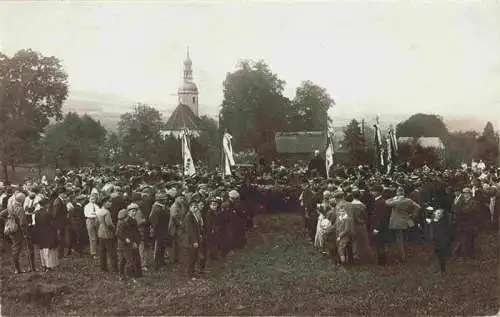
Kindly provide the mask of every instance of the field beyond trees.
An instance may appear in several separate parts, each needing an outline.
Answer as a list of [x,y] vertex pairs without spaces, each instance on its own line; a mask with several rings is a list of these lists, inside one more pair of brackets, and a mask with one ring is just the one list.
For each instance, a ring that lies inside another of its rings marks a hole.
[[247,249],[230,255],[225,263],[210,263],[205,278],[187,281],[179,264],[157,273],[148,271],[136,284],[120,282],[116,275],[100,273],[97,261],[75,256],[63,259],[58,270],[50,273],[29,273],[13,276],[8,251],[2,255],[1,280],[2,316],[44,315],[49,316],[78,315],[106,315],[110,316],[129,315],[328,315],[421,316],[425,315],[444,316],[490,316],[498,313],[498,234],[481,234],[478,239],[477,259],[473,261],[451,260],[447,275],[440,274],[432,256],[432,246],[424,245],[410,246],[409,264],[385,267],[373,266],[355,266],[344,269],[333,267],[332,261],[315,252],[307,240],[299,214],[258,215],[256,229],[250,233]]

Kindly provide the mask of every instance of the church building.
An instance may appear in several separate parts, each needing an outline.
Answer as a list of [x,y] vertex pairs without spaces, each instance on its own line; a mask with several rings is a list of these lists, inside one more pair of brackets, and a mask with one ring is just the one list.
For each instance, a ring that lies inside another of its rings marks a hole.
[[199,104],[198,95],[198,89],[196,85],[193,81],[192,61],[191,60],[188,47],[187,52],[187,56],[184,62],[183,82],[178,90],[178,105],[167,121],[166,128],[163,132],[164,136],[172,134],[177,136],[186,129],[190,131],[193,136],[198,136],[200,132],[200,122],[198,108]]

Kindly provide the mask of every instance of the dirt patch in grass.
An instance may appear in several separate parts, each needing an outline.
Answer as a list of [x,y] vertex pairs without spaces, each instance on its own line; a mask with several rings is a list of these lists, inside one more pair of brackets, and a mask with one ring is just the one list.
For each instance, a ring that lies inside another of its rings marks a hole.
[[181,265],[174,266],[159,272],[149,272],[136,284],[119,282],[116,275],[99,273],[98,263],[87,258],[77,258],[63,259],[59,272],[25,274],[12,277],[9,257],[7,253],[2,256],[2,315],[47,315],[51,316],[72,315],[268,315],[328,315],[421,316],[425,315],[446,316],[495,315],[498,311],[498,234],[481,234],[478,240],[478,258],[474,261],[450,260],[448,273],[444,276],[439,273],[432,252],[432,247],[424,245],[412,246],[409,253],[409,264],[385,267],[373,266],[355,266],[344,269],[336,268],[330,259],[322,256],[313,250],[303,229],[302,219],[296,214],[276,214],[259,216],[256,222],[258,227],[250,234],[247,248],[230,255],[225,263],[210,263],[205,278],[192,281],[186,279]]

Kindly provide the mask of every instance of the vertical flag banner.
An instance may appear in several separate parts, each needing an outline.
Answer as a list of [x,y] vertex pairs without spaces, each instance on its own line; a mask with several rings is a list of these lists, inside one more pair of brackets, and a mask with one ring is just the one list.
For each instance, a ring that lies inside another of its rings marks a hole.
[[192,176],[196,174],[196,170],[192,158],[189,146],[188,139],[188,132],[186,131],[182,133],[181,141],[182,143],[182,147],[183,169],[183,175],[186,176]]
[[224,175],[231,175],[231,167],[235,165],[233,154],[231,141],[232,137],[228,132],[225,132],[223,137],[223,141],[224,161]]
[[374,126],[375,132],[375,146],[377,153],[377,161],[376,163],[380,166],[384,166],[384,151],[382,141],[381,132],[379,126],[378,119],[377,117],[377,122]]
[[326,168],[327,178],[329,178],[330,177],[329,172],[330,169],[333,164],[333,157],[334,153],[333,142],[333,135],[329,133],[327,136],[327,144],[325,154],[325,158]]
[[396,134],[394,130],[392,128],[390,132],[390,133],[392,144],[393,155],[394,157],[398,157],[398,144]]
[[391,172],[393,160],[392,153],[393,155],[392,146],[392,140],[390,134],[390,132],[386,139],[387,153],[387,174],[389,174]]

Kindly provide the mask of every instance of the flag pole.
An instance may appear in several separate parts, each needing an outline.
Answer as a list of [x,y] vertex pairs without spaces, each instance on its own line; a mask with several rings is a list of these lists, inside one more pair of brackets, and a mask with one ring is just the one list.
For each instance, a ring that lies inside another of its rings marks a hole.
[[220,140],[221,141],[220,146],[221,151],[220,152],[221,156],[220,160],[220,164],[222,176],[222,180],[225,180],[225,166],[224,139],[224,130],[222,129],[220,119],[221,115],[219,112],[219,130],[221,131]]
[[185,130],[182,130],[181,134],[180,132],[181,140],[181,172],[182,182],[183,184],[185,180],[184,176],[185,172],[184,174],[185,165],[184,167],[185,158],[185,154],[184,152],[185,146],[184,141],[185,143],[184,136]]
[[221,139],[221,166],[222,180],[225,180],[225,157],[223,141],[224,143],[224,134]]

